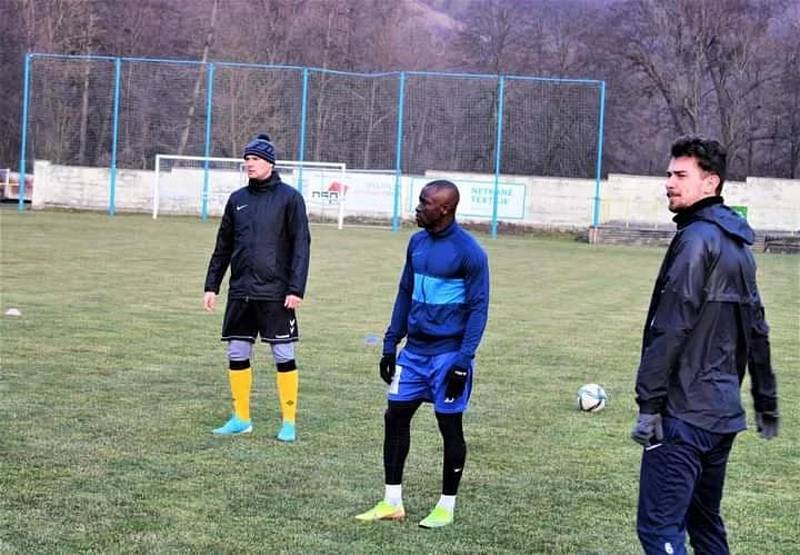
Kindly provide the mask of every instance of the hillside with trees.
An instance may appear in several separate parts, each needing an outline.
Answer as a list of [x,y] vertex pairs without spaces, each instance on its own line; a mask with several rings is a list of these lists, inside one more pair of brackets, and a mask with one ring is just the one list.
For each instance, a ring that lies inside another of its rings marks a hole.
[[[364,72],[422,70],[597,79],[607,81],[604,171],[610,172],[662,174],[669,142],[680,133],[698,132],[719,137],[730,149],[732,178],[749,175],[800,178],[800,3],[796,0],[609,0],[592,2],[587,0],[320,0],[141,0],[133,3],[116,0],[6,0],[0,4],[0,167],[18,165],[24,52],[130,56],[293,65]],[[196,94],[189,86],[186,95]]]

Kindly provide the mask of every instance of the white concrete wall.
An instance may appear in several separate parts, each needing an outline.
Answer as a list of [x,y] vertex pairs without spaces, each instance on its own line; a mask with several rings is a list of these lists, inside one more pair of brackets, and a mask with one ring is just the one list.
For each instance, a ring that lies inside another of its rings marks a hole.
[[[725,181],[722,194],[727,204],[747,207],[749,224],[757,229],[796,231],[800,230],[800,180],[784,180],[772,178],[758,178],[748,177],[745,182]],[[666,210],[665,178],[614,174],[610,174],[602,184],[601,195],[601,222],[627,222],[636,226],[670,226],[673,215]]]
[[[595,192],[595,180],[585,179],[502,175],[499,180],[500,194],[499,219],[511,223],[544,227],[583,228],[591,225]],[[338,202],[341,189],[346,188],[345,215],[387,219],[392,215],[396,177],[393,172],[348,171],[345,175],[333,170],[320,171],[307,168],[303,172],[303,190],[310,212],[332,216],[338,212]],[[624,223],[638,227],[670,227],[672,215],[667,211],[663,177],[610,174],[600,185],[600,223]],[[109,169],[53,165],[46,161],[36,161],[34,166],[33,209],[56,207],[79,209],[107,210],[109,201]],[[726,182],[723,192],[727,204],[747,206],[749,223],[756,229],[800,232],[800,181],[752,177],[743,182]],[[462,220],[486,221],[492,218],[493,175],[430,170],[423,176],[401,175],[400,209],[405,217],[411,217],[422,185],[431,179],[446,178],[458,184],[462,194],[460,210]],[[199,215],[204,176],[203,168],[177,168],[161,176],[159,212]],[[140,170],[118,170],[116,182],[116,211],[151,212],[153,204],[155,172]],[[221,215],[228,194],[242,184],[243,177],[239,169],[212,171],[209,186],[209,215]],[[297,172],[282,172],[286,182],[296,184]]]
[[742,205],[748,207],[748,220],[755,229],[768,229],[800,231],[800,180],[795,180],[753,177],[748,177],[745,183],[726,183],[722,192],[728,205]]
[[[110,169],[104,168],[54,165],[47,161],[36,160],[34,164],[34,183],[32,201],[32,209],[41,209],[49,207],[95,210],[107,210],[109,206],[109,189]],[[126,212],[149,211],[152,205],[152,184],[154,177],[154,172],[139,170],[118,170],[116,178],[115,197],[115,210]]]

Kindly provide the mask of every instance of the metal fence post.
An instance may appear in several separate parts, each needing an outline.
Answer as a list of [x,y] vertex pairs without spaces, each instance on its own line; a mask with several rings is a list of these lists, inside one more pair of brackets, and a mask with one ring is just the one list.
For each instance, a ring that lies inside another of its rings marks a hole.
[[[298,143],[298,154],[297,159],[302,163],[305,159],[305,149],[306,127],[307,111],[308,89],[308,82],[309,72],[308,68],[304,68],[303,72],[301,102],[301,110],[300,135]],[[302,195],[303,183],[303,164],[300,164],[298,175],[297,189]]]
[[405,72],[401,72],[399,82],[397,124],[397,130],[395,168],[395,186],[393,202],[392,231],[399,231],[399,221],[401,180],[403,140],[404,103],[405,89]]
[[213,102],[213,88],[215,67],[213,63],[209,63],[207,67],[207,94],[206,117],[205,142],[204,147],[204,179],[202,197],[201,218],[204,222],[208,217],[209,177],[209,158],[211,150],[212,120]]
[[502,155],[501,156],[502,145],[503,123],[504,100],[505,78],[501,75],[498,85],[497,114],[496,142],[495,149],[495,167],[493,199],[491,232],[492,238],[497,238],[498,216],[499,184],[501,163]]
[[27,142],[28,112],[30,89],[30,67],[33,54],[27,52],[25,56],[24,67],[23,100],[21,126],[22,130],[20,151],[18,201],[18,211],[22,213],[24,208],[26,170],[26,150]]
[[593,216],[592,223],[592,227],[596,227],[599,225],[600,209],[600,193],[602,170],[603,142],[604,132],[605,81],[601,81],[599,95],[599,119],[597,145],[596,178]]
[[109,191],[109,205],[108,212],[112,217],[115,213],[116,179],[117,169],[117,157],[118,143],[119,121],[120,93],[121,85],[121,68],[122,58],[115,58],[115,78],[114,93],[113,116],[112,145]]

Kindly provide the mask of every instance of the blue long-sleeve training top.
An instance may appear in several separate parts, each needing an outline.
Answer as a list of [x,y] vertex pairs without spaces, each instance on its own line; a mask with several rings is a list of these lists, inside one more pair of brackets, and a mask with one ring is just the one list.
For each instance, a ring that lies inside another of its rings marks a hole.
[[455,222],[437,234],[424,230],[412,235],[408,245],[405,264],[401,278],[390,324],[384,338],[383,353],[394,353],[399,342],[406,336],[406,348],[418,354],[432,355],[458,351],[459,356],[454,363],[465,368],[471,363],[482,337],[487,322],[489,297],[489,270],[487,256],[475,239]]

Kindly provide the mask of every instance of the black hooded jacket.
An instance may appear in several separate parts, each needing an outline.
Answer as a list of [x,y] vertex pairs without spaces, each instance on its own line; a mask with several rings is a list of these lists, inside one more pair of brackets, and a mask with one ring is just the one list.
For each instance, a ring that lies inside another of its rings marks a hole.
[[745,413],[741,403],[740,388],[747,367],[750,372],[755,411],[777,411],[776,381],[771,366],[767,324],[756,283],[756,264],[748,246],[753,243],[754,233],[745,220],[723,204],[722,197],[709,197],[674,217],[678,230],[669,247],[656,281],[645,326],[641,359],[636,381],[637,402],[642,413],[659,413],[677,418],[703,429],[717,433],[737,432],[746,428]]
[[228,199],[220,225],[215,248],[210,260],[204,289],[218,294],[223,277],[229,265],[231,269],[229,299],[245,299],[283,301],[288,293],[303,298],[309,269],[310,237],[304,199],[298,191],[281,181],[279,174],[275,170],[265,182],[250,180],[247,186],[232,193]]

